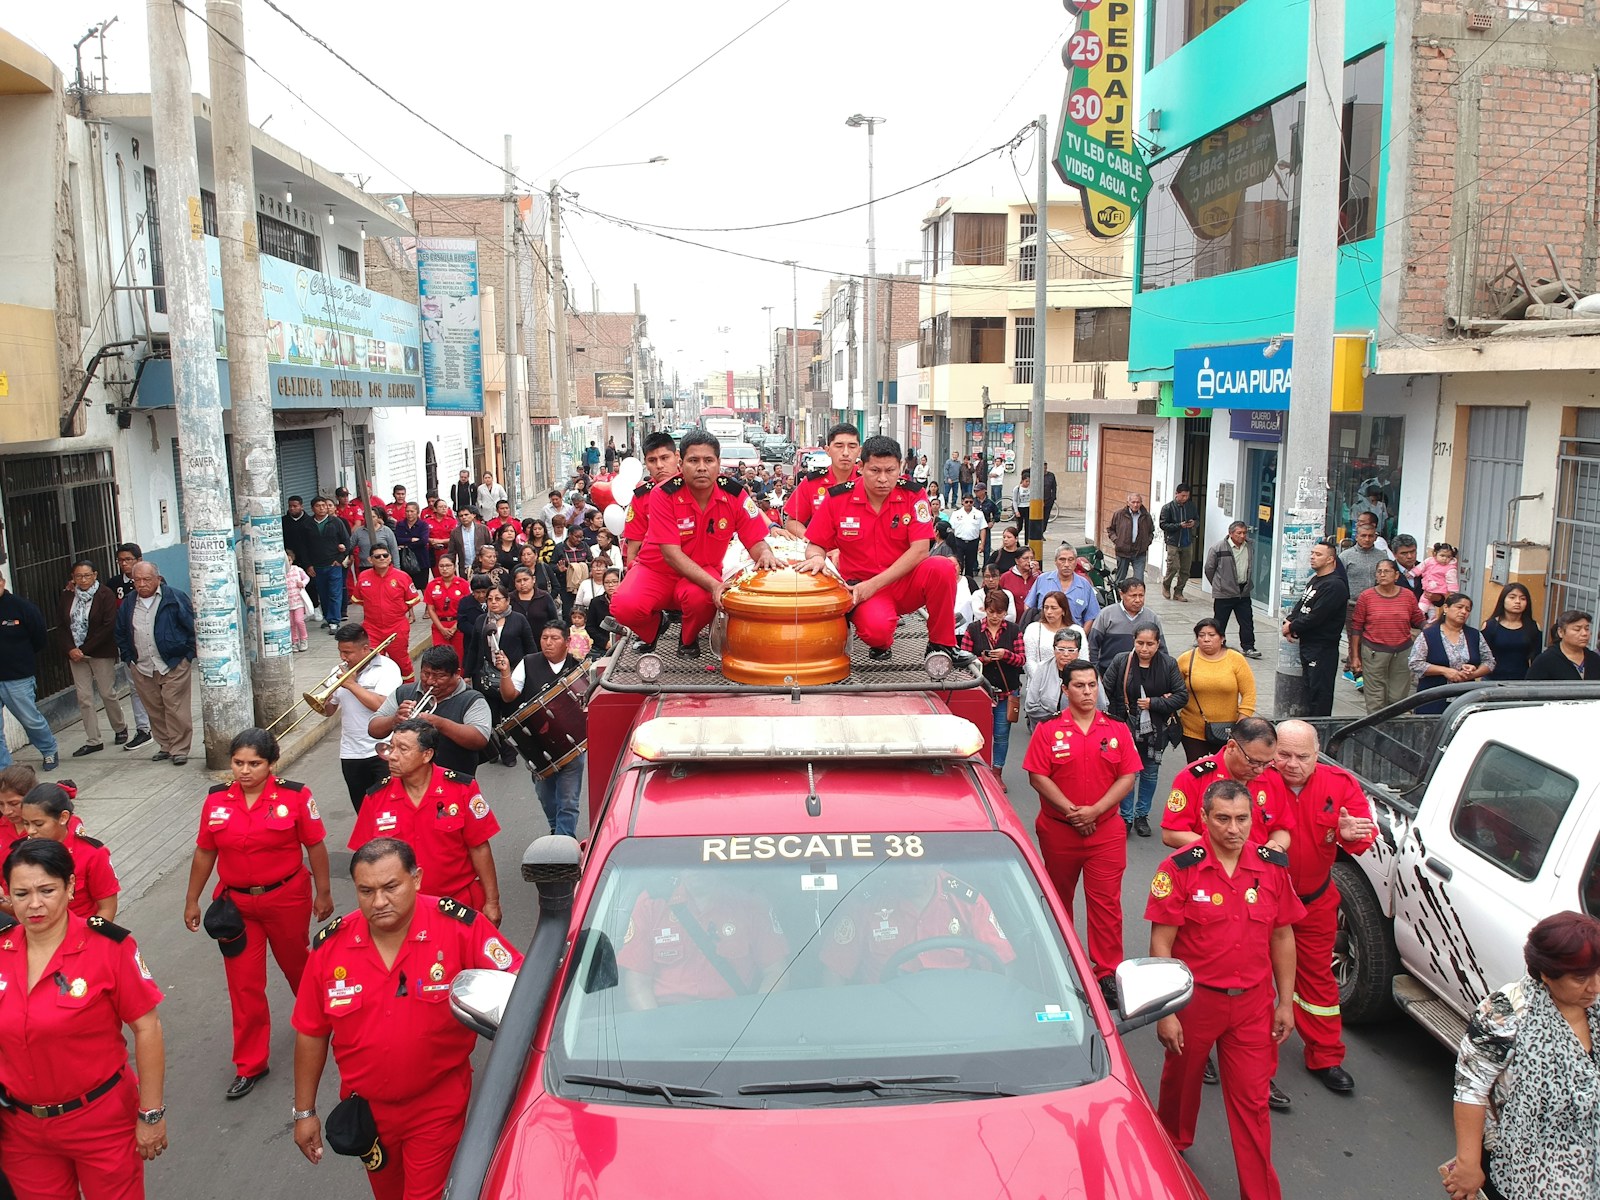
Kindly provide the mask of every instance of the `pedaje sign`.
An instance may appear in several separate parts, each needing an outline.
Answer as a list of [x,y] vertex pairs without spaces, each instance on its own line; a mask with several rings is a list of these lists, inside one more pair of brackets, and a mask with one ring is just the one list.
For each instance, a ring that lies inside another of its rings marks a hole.
[[1054,164],[1060,179],[1081,191],[1086,227],[1095,237],[1112,238],[1127,232],[1150,187],[1150,173],[1134,141],[1133,82],[1134,13],[1132,0],[1064,0],[1066,8],[1078,18],[1078,29],[1068,37],[1062,56],[1070,74],[1060,120]]

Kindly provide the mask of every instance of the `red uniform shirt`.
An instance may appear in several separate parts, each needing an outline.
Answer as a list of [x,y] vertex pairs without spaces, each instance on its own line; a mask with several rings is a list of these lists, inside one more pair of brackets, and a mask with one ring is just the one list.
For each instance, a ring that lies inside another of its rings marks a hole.
[[[634,905],[617,960],[622,967],[651,977],[656,1003],[664,1005],[696,1000],[729,998],[737,994],[725,972],[738,979],[744,995],[754,991],[764,971],[788,956],[788,945],[774,913],[755,895],[732,887],[720,887],[704,898],[693,898],[680,884],[668,899],[642,893]],[[721,965],[713,964],[701,947],[702,941],[711,947]],[[696,921],[699,931],[693,936],[685,929],[685,921]]]
[[353,532],[365,527],[365,515],[362,507],[358,500],[352,500],[346,504],[335,508],[334,514],[344,521]]
[[1206,839],[1169,856],[1153,878],[1144,917],[1152,923],[1178,927],[1172,954],[1190,967],[1197,983],[1214,988],[1250,988],[1272,979],[1270,940],[1273,929],[1300,921],[1306,912],[1292,889],[1287,870],[1288,856],[1262,844],[1247,845],[1231,878],[1217,861]]
[[317,934],[296,998],[292,1023],[297,1032],[316,1038],[329,1037],[340,1076],[340,1097],[357,1092],[373,1101],[396,1102],[427,1094],[453,1073],[470,1070],[469,1059],[478,1039],[451,1015],[448,1000],[450,983],[462,969],[483,968],[516,971],[523,958],[485,917],[455,901],[419,894],[407,939],[390,967],[385,966],[360,912],[336,919]]
[[650,481],[643,481],[636,489],[626,510],[625,525],[623,536],[625,541],[644,542],[648,528],[650,499],[658,485]]
[[708,501],[703,508],[698,504],[681,475],[653,490],[648,500],[649,518],[644,544],[636,560],[639,565],[660,570],[667,569],[661,549],[662,545],[677,545],[697,564],[720,579],[725,555],[734,535],[749,549],[765,539],[770,527],[740,482],[720,477],[714,484]]
[[29,1104],[55,1104],[79,1098],[130,1064],[123,1027],[153,1010],[163,998],[128,932],[108,922],[68,915],[66,936],[31,991],[28,987],[27,940],[19,926],[0,934],[0,1084],[10,1096]]
[[398,525],[406,520],[408,502],[392,502],[385,507],[392,521]]
[[822,470],[807,471],[798,478],[795,486],[785,501],[783,508],[784,517],[797,520],[804,526],[808,527],[817,509],[825,502],[830,490],[842,483],[860,479],[860,470],[858,464],[846,478],[835,478],[832,467]]
[[327,835],[310,789],[295,781],[275,777],[252,806],[247,804],[238,783],[218,784],[209,789],[201,815],[196,844],[201,850],[216,851],[218,878],[224,886],[238,888],[259,887],[284,881],[297,873],[303,860],[302,848],[322,843]]
[[352,602],[359,602],[363,610],[363,623],[372,627],[385,629],[408,621],[409,608],[420,599],[414,583],[408,574],[392,565],[381,575],[373,568],[364,569],[358,576]]
[[[120,893],[120,882],[113,867],[109,850],[99,840],[82,833],[82,822],[73,815],[62,843],[71,854],[75,879],[74,895],[68,901],[69,912],[85,918],[95,915],[100,900]],[[27,834],[10,841],[11,848],[28,838]],[[0,880],[0,895],[8,895],[4,882]]]
[[[1161,824],[1163,828],[1202,834],[1202,802],[1204,792],[1212,783],[1231,778],[1222,751],[1179,769],[1167,801]],[[1292,804],[1287,801],[1287,790],[1276,770],[1269,768],[1245,785],[1252,803],[1251,843],[1262,844],[1276,831],[1292,832],[1296,825]]]
[[[423,521],[428,527],[430,543],[436,541],[447,543],[458,523],[454,516],[441,516],[431,513],[423,516]],[[435,553],[444,551],[445,546],[433,546]]]
[[[1038,725],[1032,736],[1023,762],[1025,772],[1048,776],[1068,800],[1077,805],[1097,804],[1117,779],[1141,771],[1142,763],[1129,727],[1097,711],[1087,732],[1082,731],[1070,711]],[[1119,821],[1101,819],[1092,837],[1124,839],[1126,832]],[[1065,822],[1065,816],[1052,804],[1041,801],[1039,818]]]
[[1339,813],[1342,807],[1352,816],[1371,819],[1373,814],[1367,796],[1352,775],[1341,768],[1320,762],[1298,796],[1280,778],[1280,784],[1294,811],[1296,832],[1288,849],[1290,875],[1297,893],[1309,896],[1325,885],[1340,848],[1353,855],[1362,853],[1376,841],[1376,832],[1359,841],[1348,841],[1338,836]]
[[846,580],[856,582],[876,576],[895,562],[915,541],[930,542],[935,536],[931,510],[922,487],[909,477],[902,477],[875,513],[859,480],[832,487],[807,524],[806,540],[826,550],[839,550],[839,570]]
[[425,603],[432,608],[439,619],[447,623],[457,622],[460,601],[471,594],[469,582],[459,573],[447,583],[437,578],[430,581],[422,593]]
[[520,522],[512,516],[502,518],[498,516],[489,519],[485,524],[485,528],[493,541],[500,528],[506,525],[511,525],[518,531],[516,540],[519,545],[527,541],[521,530]]
[[[832,972],[849,982],[875,983],[881,980],[885,963],[900,949],[929,938],[966,937],[990,946],[1001,963],[1010,963],[1016,956],[986,898],[964,882],[940,870],[932,897],[920,909],[900,896],[883,897],[863,896],[835,921],[823,942],[821,960]],[[922,952],[898,964],[896,972],[993,966],[988,957],[953,947]]]
[[464,895],[477,876],[468,851],[487,842],[501,829],[474,780],[434,766],[427,791],[420,805],[413,805],[400,778],[393,776],[367,793],[347,846],[354,851],[374,837],[394,837],[410,844],[423,871],[423,882],[431,894],[449,896]]

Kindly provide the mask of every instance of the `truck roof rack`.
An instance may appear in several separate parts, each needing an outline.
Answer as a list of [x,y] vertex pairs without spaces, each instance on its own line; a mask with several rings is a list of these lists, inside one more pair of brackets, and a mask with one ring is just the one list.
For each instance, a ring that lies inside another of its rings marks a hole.
[[852,665],[850,674],[840,682],[816,685],[752,685],[728,679],[721,671],[720,656],[711,650],[706,632],[699,636],[699,658],[681,658],[676,651],[677,635],[672,629],[662,632],[655,656],[661,668],[658,676],[647,680],[640,673],[641,656],[632,646],[632,637],[623,633],[624,644],[613,657],[601,680],[601,686],[614,691],[651,694],[724,693],[749,694],[839,694],[881,692],[946,692],[986,686],[979,663],[953,668],[944,678],[934,679],[927,672],[923,650],[928,640],[925,619],[918,614],[901,618],[889,660],[869,661],[862,645],[852,636],[850,643]]

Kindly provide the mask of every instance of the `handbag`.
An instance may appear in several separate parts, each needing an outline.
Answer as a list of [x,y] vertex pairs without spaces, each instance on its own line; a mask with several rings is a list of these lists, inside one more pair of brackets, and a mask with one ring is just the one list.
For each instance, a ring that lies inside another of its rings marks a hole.
[[1015,692],[1008,694],[1006,712],[1006,718],[1009,723],[1015,723],[1020,719],[1021,701],[1020,696]]
[[409,574],[415,574],[421,569],[413,547],[409,545],[401,548],[399,554],[399,564],[402,570]]
[[1203,723],[1203,739],[1210,750],[1217,753],[1232,738],[1232,722],[1212,722],[1206,719],[1202,705],[1192,686],[1192,664],[1194,651],[1190,651],[1190,671],[1185,673],[1185,680],[1190,696],[1194,701]]

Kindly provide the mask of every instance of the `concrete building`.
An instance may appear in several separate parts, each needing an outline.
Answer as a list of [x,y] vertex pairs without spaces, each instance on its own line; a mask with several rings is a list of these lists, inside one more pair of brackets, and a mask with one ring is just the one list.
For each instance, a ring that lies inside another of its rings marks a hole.
[[[567,344],[576,400],[574,413],[583,427],[579,443],[585,447],[592,438],[603,449],[607,438],[614,438],[618,448],[640,445],[645,434],[655,427],[657,403],[661,395],[659,363],[648,334],[648,319],[643,313],[594,311],[580,312],[567,313]],[[635,347],[640,355],[636,370],[634,359]]]
[[[859,279],[831,280],[823,295],[823,306],[819,313],[820,334],[816,349],[818,368],[812,380],[818,395],[807,410],[806,444],[817,444],[830,426],[841,421],[855,424],[864,437],[876,431],[868,427],[870,407],[869,385],[865,377],[866,299],[865,282]],[[880,347],[877,358],[880,380],[887,393],[884,431],[892,435],[904,422],[894,410],[899,400],[893,347],[917,339],[919,277],[908,270],[878,275],[876,306]]]
[[806,387],[811,359],[815,356],[820,334],[815,328],[780,327],[774,331],[771,362],[773,409],[772,430],[786,434],[792,439],[798,438],[802,430]]
[[[1046,261],[1048,318],[1044,364],[1035,354],[1036,216],[1029,203],[990,199],[944,199],[925,217],[916,391],[902,406],[916,405],[921,427],[916,443],[928,456],[933,479],[951,454],[998,456],[1006,465],[1004,489],[1009,494],[1030,462],[1035,432],[1046,438],[1045,459],[1057,477],[1061,506],[1085,505],[1089,530],[1094,530],[1100,506],[1097,483],[1119,504],[1127,489],[1147,490],[1155,470],[1155,387],[1130,381],[1126,367],[1133,239],[1099,242],[1086,233],[1079,204],[1063,201],[1048,204],[1051,247]],[[1046,423],[1044,431],[1032,430],[1030,409],[1035,369],[1045,370]]]

